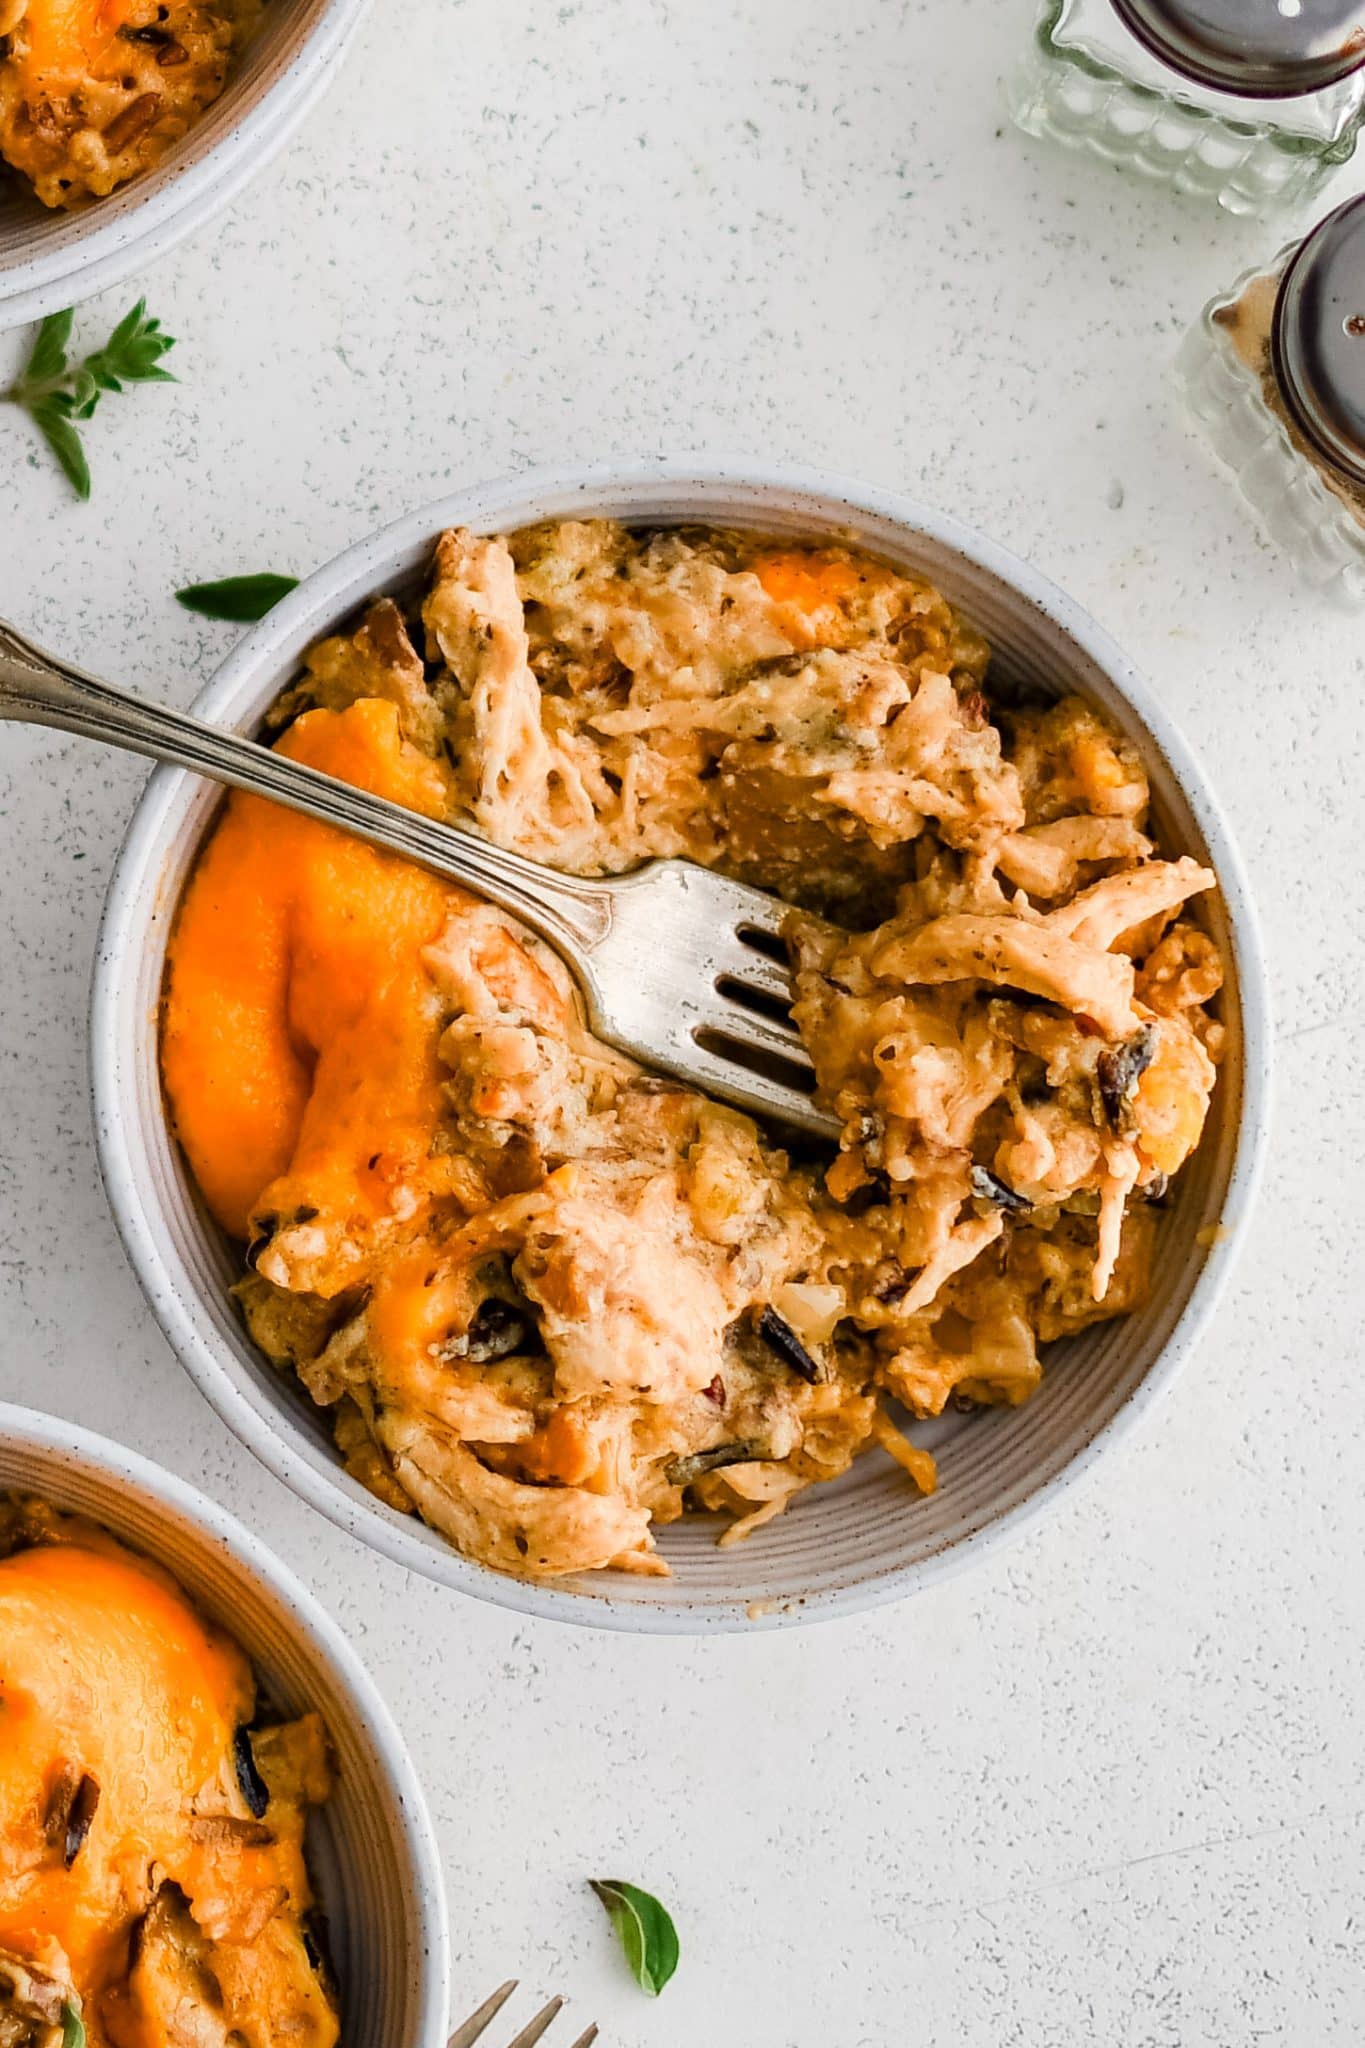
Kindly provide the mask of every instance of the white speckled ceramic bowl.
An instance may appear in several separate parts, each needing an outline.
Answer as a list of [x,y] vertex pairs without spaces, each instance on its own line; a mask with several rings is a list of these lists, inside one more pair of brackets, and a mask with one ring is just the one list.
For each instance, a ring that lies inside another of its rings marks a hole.
[[234,69],[222,94],[179,145],[152,171],[82,210],[63,214],[43,207],[17,177],[0,176],[0,330],[19,326],[90,297],[140,271],[228,205],[292,135],[330,79],[369,0],[270,0],[260,29]]
[[246,1528],[188,1485],[139,1456],[78,1427],[0,1402],[0,1489],[38,1494],[59,1509],[86,1516],[171,1571],[202,1611],[229,1631],[251,1660],[266,1700],[285,1715],[315,1708],[326,1724],[337,1761],[336,1790],[309,1819],[309,1868],[327,1922],[343,2007],[343,2036],[348,2048],[443,2048],[448,2028],[449,1944],[441,1865],[426,1806],[401,1737],[375,1687],[342,1634],[312,1595]]
[[957,1417],[916,1433],[939,1450],[939,1491],[920,1501],[884,1453],[868,1453],[838,1482],[806,1491],[787,1514],[740,1545],[718,1550],[711,1520],[691,1517],[661,1533],[670,1579],[600,1574],[547,1586],[522,1584],[464,1560],[434,1531],[381,1505],[341,1469],[323,1416],[252,1348],[227,1293],[240,1258],[203,1214],[169,1130],[158,1078],[156,1024],[166,944],[177,899],[218,800],[218,791],[176,770],[155,771],[138,807],[112,883],[97,959],[92,1014],[93,1083],[99,1147],[109,1194],[129,1256],[165,1334],[210,1401],[261,1459],[305,1498],[386,1556],[455,1588],[524,1612],[635,1631],[678,1633],[794,1623],[873,1606],[925,1586],[1030,1523],[1146,1412],[1194,1347],[1223,1285],[1253,1193],[1268,1116],[1268,1008],[1256,931],[1240,862],[1207,781],[1146,684],[1092,620],[1036,571],[950,521],[892,494],[804,472],[658,465],[522,478],[472,489],[409,516],[320,569],[239,643],[195,708],[211,721],[249,732],[294,673],[305,649],[378,593],[413,585],[427,568],[434,536],[448,524],[493,532],[564,516],[614,516],[634,523],[711,522],[803,535],[839,534],[931,578],[992,641],[998,670],[1086,695],[1141,747],[1151,774],[1158,830],[1167,847],[1209,861],[1223,884],[1209,915],[1233,969],[1224,1000],[1229,1049],[1203,1145],[1177,1183],[1153,1298],[1142,1312],[1052,1349],[1042,1389],[1026,1406]]

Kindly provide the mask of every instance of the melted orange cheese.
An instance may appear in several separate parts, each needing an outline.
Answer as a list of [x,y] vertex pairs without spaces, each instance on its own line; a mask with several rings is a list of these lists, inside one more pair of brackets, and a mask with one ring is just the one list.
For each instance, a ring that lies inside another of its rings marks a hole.
[[[250,1719],[255,1685],[242,1652],[202,1621],[172,1584],[110,1543],[106,1551],[68,1543],[27,1549],[0,1561],[0,1946],[36,1956],[50,1940],[61,1945],[87,2007],[124,1970],[130,1918],[145,1906],[153,1865],[191,1890],[196,1856],[186,1837],[186,1811],[204,1786],[218,1782],[238,1724]],[[64,1769],[89,1773],[100,1789],[88,1836],[68,1869],[44,1838],[44,1812]]]
[[23,19],[27,71],[48,82],[66,75],[82,76],[98,68],[132,11],[132,0],[30,0]]
[[878,582],[888,582],[890,574],[869,563],[857,564],[844,555],[814,550],[790,549],[759,555],[751,566],[768,597],[778,606],[782,630],[796,647],[841,646],[857,635],[846,602]]
[[1131,1106],[1139,1156],[1153,1168],[1168,1177],[1177,1172],[1199,1143],[1215,1072],[1193,1031],[1164,1029],[1153,1060],[1138,1082]]
[[[300,1206],[363,1218],[386,1208],[395,1182],[422,1176],[441,1109],[438,1005],[420,956],[466,896],[423,871],[265,800],[234,793],[191,878],[171,943],[162,1047],[163,1072],[178,1135],[213,1213],[229,1232],[245,1238],[258,1198],[285,1214]],[[401,738],[395,705],[366,698],[339,712],[315,710],[297,719],[280,743],[279,751],[429,816],[445,809],[445,778],[436,766]]]
[[752,566],[765,591],[775,602],[791,605],[808,612],[818,612],[837,607],[841,600],[853,594],[862,580],[855,565],[845,557],[825,555],[811,551],[794,549],[781,551],[756,558]]
[[432,1349],[457,1322],[467,1294],[467,1277],[461,1267],[447,1273],[434,1270],[431,1248],[420,1244],[391,1258],[376,1275],[370,1300],[369,1331],[376,1353],[383,1356],[391,1369],[410,1379],[431,1355]]

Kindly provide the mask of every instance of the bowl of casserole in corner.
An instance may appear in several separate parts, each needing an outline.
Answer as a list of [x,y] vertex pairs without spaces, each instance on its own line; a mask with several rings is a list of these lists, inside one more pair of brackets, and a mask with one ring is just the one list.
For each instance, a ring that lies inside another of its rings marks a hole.
[[96,294],[142,269],[226,206],[285,143],[328,83],[365,9],[364,0],[45,0],[0,0],[0,329],[21,325]]
[[727,472],[664,464],[478,487],[400,522],[316,573],[238,645],[198,705],[203,716],[555,865],[618,872],[654,855],[709,861],[787,898],[799,1024],[842,1138],[833,1158],[635,1067],[590,1038],[556,958],[490,907],[310,823],[162,769],[148,783],[115,874],[95,968],[92,1074],[101,1162],[125,1246],[171,1345],[238,1435],[302,1496],[391,1558],[483,1599],[591,1625],[669,1632],[779,1625],[854,1610],[919,1588],[1040,1514],[1167,1386],[1213,1307],[1250,1201],[1266,1124],[1267,1001],[1239,858],[1202,774],[1139,676],[1084,613],[1023,563],[902,497],[796,471]]
[[143,2040],[222,2039],[262,2048],[286,2036],[306,2048],[441,2048],[447,2031],[448,1939],[440,1861],[424,1801],[399,1733],[367,1674],[322,1607],[252,1534],[188,1485],[138,1456],[64,1422],[0,1403],[0,1817],[0,2036],[22,2048],[83,2036],[96,2048]]

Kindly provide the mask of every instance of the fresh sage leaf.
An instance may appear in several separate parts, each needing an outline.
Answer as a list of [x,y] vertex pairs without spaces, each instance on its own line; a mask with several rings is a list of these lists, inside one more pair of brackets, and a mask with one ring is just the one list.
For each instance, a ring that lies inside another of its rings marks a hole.
[[86,2048],[86,2031],[78,2008],[72,2003],[68,2001],[62,2005],[62,2037],[61,2048]]
[[90,498],[91,474],[77,423],[89,421],[104,393],[121,393],[128,383],[175,381],[159,361],[176,344],[145,311],[145,300],[139,300],[118,324],[104,346],[73,366],[69,363],[68,349],[74,318],[73,308],[49,316],[40,326],[26,367],[17,382],[1,396],[22,409],[37,427],[79,499]]
[[177,599],[185,608],[208,617],[238,622],[253,622],[263,617],[290,592],[297,587],[298,579],[269,572],[262,572],[188,586],[175,592]]
[[591,1887],[603,1905],[622,1944],[629,1965],[638,1984],[650,1996],[658,1996],[673,1975],[679,1962],[679,1942],[672,1918],[656,1898],[636,1886],[620,1880],[590,1880]]

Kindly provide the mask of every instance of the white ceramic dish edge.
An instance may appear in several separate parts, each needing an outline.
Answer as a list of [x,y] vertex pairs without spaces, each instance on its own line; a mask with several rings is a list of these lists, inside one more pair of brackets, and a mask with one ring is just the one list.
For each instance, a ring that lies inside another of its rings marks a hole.
[[1075,645],[1130,706],[1175,775],[1218,873],[1235,947],[1241,1006],[1243,1059],[1235,1154],[1197,1276],[1161,1349],[1111,1416],[1085,1434],[1058,1471],[1015,1486],[1015,1499],[927,1556],[806,1597],[711,1598],[649,1609],[614,1596],[609,1577],[560,1586],[525,1583],[490,1573],[367,1498],[352,1498],[327,1449],[284,1434],[270,1401],[254,1397],[230,1368],[223,1326],[191,1289],[148,1220],[138,1186],[148,1147],[121,1070],[120,1033],[141,1028],[129,1011],[128,934],[145,918],[147,892],[160,887],[148,862],[190,778],[161,768],[150,777],[115,870],[98,947],[91,1013],[92,1083],[100,1164],[124,1247],[167,1338],[213,1406],[268,1468],[329,1518],[397,1563],[513,1611],[596,1627],[674,1634],[780,1627],[879,1606],[948,1576],[1026,1529],[1151,1411],[1204,1331],[1228,1275],[1259,1179],[1270,1109],[1270,1016],[1256,922],[1241,862],[1220,808],[1195,762],[1148,686],[1102,630],[1042,574],[949,519],[892,492],[795,467],[685,460],[541,473],[476,485],[405,517],[321,567],[234,648],[194,707],[207,719],[249,728],[265,704],[248,702],[249,685],[286,667],[372,593],[402,580],[445,524],[499,531],[545,518],[615,512],[623,516],[779,522],[818,531],[844,520],[856,533],[880,522],[948,551],[1018,594],[1042,625]]
[[0,333],[35,322],[69,305],[78,305],[140,273],[228,207],[248,183],[283,150],[326,89],[369,7],[371,0],[332,0],[332,5],[282,73],[260,99],[212,149],[143,198],[135,181],[80,217],[91,222],[90,232],[53,251],[0,271]]
[[349,1778],[349,1825],[363,1835],[366,1858],[332,1855],[331,1886],[345,1898],[347,1924],[333,1929],[345,1942],[347,2048],[442,2048],[449,2025],[450,1945],[441,1861],[423,1793],[400,1733],[369,1675],[342,1632],[292,1572],[251,1531],[193,1487],[132,1451],[58,1418],[0,1402],[0,1490],[17,1486],[96,1520],[146,1555],[161,1558],[200,1606],[235,1637],[270,1685],[272,1658],[286,1653],[299,1670],[280,1703],[295,1711],[321,1703],[342,1764],[336,1800],[341,1801]]

